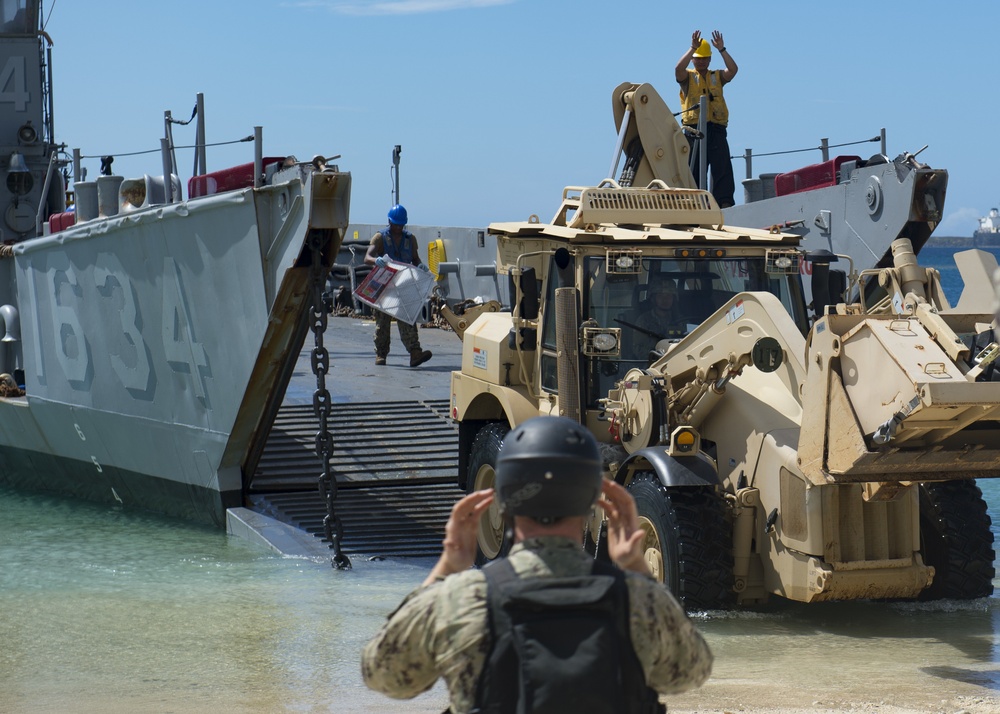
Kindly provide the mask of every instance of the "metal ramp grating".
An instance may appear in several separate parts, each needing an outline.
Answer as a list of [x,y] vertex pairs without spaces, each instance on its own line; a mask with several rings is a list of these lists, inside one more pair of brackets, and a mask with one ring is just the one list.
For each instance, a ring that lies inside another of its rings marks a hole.
[[[338,483],[336,509],[343,525],[343,549],[347,554],[395,557],[433,556],[439,554],[449,510],[463,493],[457,486],[458,430],[448,415],[448,399],[370,404],[344,403],[332,405],[329,425],[334,447],[330,465]],[[311,405],[283,405],[275,420],[249,489],[254,509],[299,528],[325,540],[323,526],[327,508],[318,491],[319,462],[314,449],[318,423]]]
[[[445,525],[452,506],[464,493],[453,483],[426,483],[377,482],[364,485],[355,484],[337,489],[336,510],[343,527],[342,549],[346,554],[354,556],[405,557],[437,556],[441,551]],[[274,493],[255,499],[255,508],[297,527],[328,543],[324,533],[325,505],[318,494],[300,493]]]
[[[358,480],[407,479],[456,480],[458,445],[458,428],[447,416],[448,400],[416,401],[371,404],[333,404],[328,426],[333,440],[332,469],[339,483]],[[311,405],[284,405],[275,420],[250,487],[251,493],[275,490],[303,490],[316,488],[320,465],[315,452],[315,436],[319,427]]]

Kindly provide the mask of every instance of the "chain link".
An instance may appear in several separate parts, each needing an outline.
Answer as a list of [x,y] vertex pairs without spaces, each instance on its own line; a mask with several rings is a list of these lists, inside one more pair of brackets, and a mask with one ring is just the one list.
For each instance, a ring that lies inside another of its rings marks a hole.
[[329,354],[324,345],[324,336],[327,325],[327,314],[322,296],[325,285],[326,274],[322,259],[323,231],[312,230],[309,237],[312,261],[310,277],[312,293],[312,304],[310,310],[310,326],[314,336],[314,346],[311,356],[312,370],[316,377],[316,389],[313,396],[313,406],[318,422],[318,431],[315,438],[315,449],[322,468],[318,481],[318,490],[326,505],[327,513],[323,522],[326,539],[330,541],[333,552],[331,567],[341,570],[351,569],[351,562],[341,549],[343,527],[334,507],[338,489],[336,479],[331,471],[331,458],[333,451],[333,441],[329,431],[329,418],[331,411],[331,396],[326,387],[326,376],[329,370]]

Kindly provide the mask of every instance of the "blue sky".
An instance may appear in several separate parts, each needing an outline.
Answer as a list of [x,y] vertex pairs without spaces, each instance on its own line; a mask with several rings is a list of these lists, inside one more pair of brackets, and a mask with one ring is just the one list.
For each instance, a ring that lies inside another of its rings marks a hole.
[[[679,108],[673,69],[695,30],[720,30],[741,71],[725,92],[731,113],[729,140],[734,154],[771,152],[858,141],[887,130],[889,157],[929,145],[917,158],[950,174],[944,217],[937,235],[970,235],[990,207],[1000,205],[998,167],[1000,50],[993,36],[1000,21],[1000,4],[992,2],[804,2],[797,0],[691,3],[669,1],[512,0],[173,0],[169,3],[61,0],[44,4],[54,51],[56,137],[89,155],[158,149],[165,109],[186,120],[198,92],[205,93],[208,142],[231,141],[263,125],[265,155],[342,155],[337,164],[353,174],[351,218],[354,222],[381,223],[392,200],[392,148],[402,145],[400,193],[413,224],[474,226],[555,214],[564,185],[594,185],[607,175],[616,141],[610,94],[621,81],[651,82],[674,112]],[[820,160],[818,152],[754,160],[754,173],[785,171]],[[209,171],[252,160],[252,146],[209,147]],[[118,158],[115,172],[128,176],[160,172],[157,155]],[[174,127],[178,145],[194,143],[194,127]],[[191,175],[191,151],[180,151],[179,160],[184,181]],[[875,143],[840,150],[867,157],[878,151]],[[735,160],[737,179],[744,177],[743,160]],[[92,179],[100,162],[85,161]]]

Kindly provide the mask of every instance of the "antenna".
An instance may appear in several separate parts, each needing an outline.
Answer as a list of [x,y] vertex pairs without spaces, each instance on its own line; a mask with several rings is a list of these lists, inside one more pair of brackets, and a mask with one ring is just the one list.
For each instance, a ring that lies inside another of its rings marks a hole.
[[394,174],[394,200],[393,205],[399,205],[400,201],[399,180],[399,166],[401,150],[401,145],[395,145],[392,155]]

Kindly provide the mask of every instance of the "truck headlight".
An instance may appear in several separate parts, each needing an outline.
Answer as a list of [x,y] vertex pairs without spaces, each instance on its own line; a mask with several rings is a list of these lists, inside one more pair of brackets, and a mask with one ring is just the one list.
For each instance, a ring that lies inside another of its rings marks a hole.
[[583,354],[588,357],[610,357],[615,358],[620,355],[620,328],[609,328],[583,327]]
[[613,351],[617,346],[617,340],[614,335],[606,333],[601,333],[594,336],[593,344],[596,349],[605,352]]

